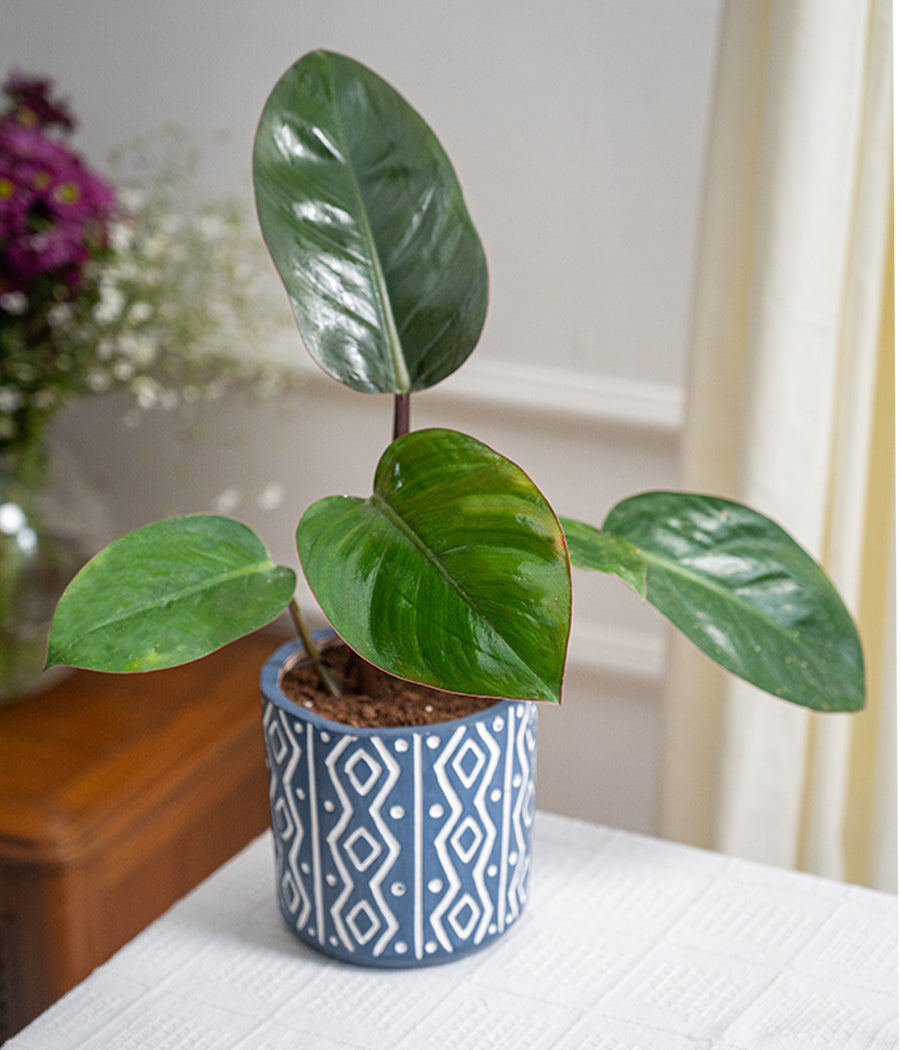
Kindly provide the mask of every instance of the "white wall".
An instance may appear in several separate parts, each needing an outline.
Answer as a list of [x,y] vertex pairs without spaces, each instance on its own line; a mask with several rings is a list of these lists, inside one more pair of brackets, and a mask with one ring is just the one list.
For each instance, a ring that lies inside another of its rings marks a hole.
[[[211,194],[250,194],[249,155],[256,119],[268,92],[282,71],[307,50],[325,46],[365,61],[403,92],[436,130],[454,162],[488,255],[492,285],[491,309],[481,344],[468,364],[440,388],[413,399],[413,425],[443,424],[473,433],[523,464],[561,512],[599,522],[615,500],[644,488],[674,486],[692,275],[719,0],[380,0],[159,0],[141,5],[105,0],[7,2],[0,9],[0,68],[51,74],[71,100],[82,121],[77,144],[98,168],[109,149],[175,118],[205,150],[203,178]],[[58,435],[107,498],[116,531],[177,511],[209,510],[222,489],[236,487],[244,497],[236,513],[260,532],[275,556],[293,565],[292,532],[300,511],[314,498],[336,492],[368,493],[373,466],[390,433],[390,405],[378,398],[350,393],[313,371],[300,395],[264,409],[237,396],[201,416],[191,437],[178,433],[168,417],[152,416],[135,432],[121,428],[122,404],[114,399],[75,406],[60,421]],[[576,578],[576,615],[564,707],[541,712],[540,805],[640,830],[654,829],[660,679],[664,669],[664,632],[658,618],[613,580]],[[284,484],[288,498],[278,511],[260,511],[253,500],[270,479]]]

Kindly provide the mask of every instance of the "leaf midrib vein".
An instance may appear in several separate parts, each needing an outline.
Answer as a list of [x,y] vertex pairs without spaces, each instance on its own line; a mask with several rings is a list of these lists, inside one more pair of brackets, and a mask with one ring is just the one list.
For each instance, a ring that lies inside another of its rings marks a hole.
[[365,239],[369,247],[369,256],[372,263],[377,297],[381,314],[385,322],[386,334],[399,392],[404,393],[410,391],[410,379],[402,351],[402,344],[397,330],[391,302],[384,274],[356,170],[355,165],[351,162],[347,136],[339,106],[335,104],[333,108],[337,130],[341,143],[342,154],[346,159],[346,166],[357,202]]
[[254,565],[230,570],[215,577],[192,584],[162,598],[132,606],[120,614],[110,616],[83,633],[73,638],[73,642],[79,642],[109,627],[126,621],[155,609],[163,608],[175,601],[186,599],[199,592],[212,590],[234,580],[259,573],[275,567],[270,561],[254,563]]
[[490,627],[529,675],[544,685],[543,681],[529,665],[518,651],[514,648],[495,622],[488,617],[483,612],[459,584],[433,552],[422,540],[416,531],[409,526],[404,518],[385,497],[375,494],[372,498],[372,503],[376,510],[384,516],[388,523],[409,540],[467,606],[479,615]]
[[[798,644],[798,639],[793,631],[766,614],[753,603],[745,599],[743,603],[733,592],[709,577],[699,573],[690,571],[678,563],[669,561],[635,544],[637,550],[647,559],[647,563],[666,572],[689,580],[712,591],[730,605],[736,606],[741,615],[750,615],[769,629],[790,639],[793,644]],[[651,600],[649,596],[649,574],[647,580],[648,595],[646,600]],[[809,650],[809,646],[804,640],[802,647]]]

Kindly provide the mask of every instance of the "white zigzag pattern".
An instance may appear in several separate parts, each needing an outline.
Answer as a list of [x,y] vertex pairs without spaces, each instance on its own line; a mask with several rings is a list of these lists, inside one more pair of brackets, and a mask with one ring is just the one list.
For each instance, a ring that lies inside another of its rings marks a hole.
[[347,746],[354,740],[350,737],[343,737],[327,757],[326,764],[333,785],[341,804],[341,814],[337,823],[327,837],[327,841],[333,861],[339,872],[342,882],[342,890],[330,909],[330,913],[339,937],[349,951],[354,951],[354,945],[346,930],[343,919],[342,910],[353,890],[354,884],[338,848],[337,843],[353,817],[354,808],[335,771],[335,764]]
[[434,932],[441,944],[448,952],[452,951],[452,944],[443,925],[443,917],[461,886],[461,881],[451,860],[446,843],[463,809],[462,805],[447,776],[446,764],[466,731],[464,727],[459,727],[451,737],[448,743],[435,762],[434,772],[445,799],[450,808],[450,815],[441,828],[435,838],[435,849],[448,883],[447,890],[431,914],[429,921]]
[[[510,921],[516,918],[525,904],[527,893],[526,880],[528,872],[525,848],[526,842],[522,823],[531,817],[524,808],[531,778],[530,758],[526,748],[526,735],[530,729],[530,724],[535,715],[534,707],[527,710],[517,709],[520,721],[515,743],[515,754],[518,760],[518,775],[520,779],[511,818],[513,833],[515,837],[517,858],[509,885],[507,899],[510,910]],[[514,778],[512,786],[516,787]]]
[[382,815],[383,806],[401,773],[400,765],[394,760],[380,738],[374,737],[373,742],[388,771],[388,778],[370,807],[370,813],[387,846],[387,851],[384,861],[371,880],[371,890],[385,920],[386,928],[373,949],[373,953],[377,958],[383,951],[400,925],[392,910],[387,906],[381,889],[382,883],[393,866],[400,852],[400,844],[390,831]]
[[485,883],[485,872],[497,835],[497,829],[489,814],[485,801],[485,795],[499,760],[501,750],[486,724],[478,724],[478,732],[488,749],[489,757],[474,802],[475,808],[481,818],[485,833],[479,858],[473,872],[473,876],[482,907],[482,915],[472,943],[480,944],[487,932],[494,913],[493,901]]
[[[346,949],[352,952],[357,947],[344,919],[343,911],[355,888],[355,882],[342,854],[348,843],[342,841],[344,834],[357,810],[346,789],[346,762],[339,765],[339,761],[356,738],[345,737],[335,745],[325,760],[331,783],[340,802],[341,812],[338,821],[326,838],[331,857],[340,875],[342,884],[341,891],[329,910],[337,934]],[[382,815],[383,805],[400,775],[401,767],[392,757],[380,739],[373,738],[373,743],[384,766],[378,772],[387,772],[387,778],[367,811],[382,837],[385,855],[378,869],[366,882],[382,916],[384,929],[373,951],[373,955],[379,956],[401,925],[387,903],[381,888],[400,851],[400,843],[391,832]]]
[[498,931],[502,932],[508,924],[506,904],[506,894],[509,876],[509,848],[512,772],[513,766],[515,722],[513,708],[508,707],[505,730],[506,743],[502,797],[500,866],[497,900],[498,904]]
[[[298,930],[351,952],[379,935],[371,954],[383,955],[402,924],[384,896],[384,885],[402,850],[385,817],[385,804],[404,770],[380,737],[371,738],[381,764],[380,768],[370,752],[350,751],[358,737],[340,737],[331,745],[309,726],[305,733],[306,753],[288,715],[269,703],[263,717],[271,752],[270,799],[284,820],[284,834],[276,837],[276,848],[286,864],[281,896]],[[420,880],[426,850],[433,850],[443,876],[444,892],[430,914],[423,914],[422,887],[416,882],[412,889],[415,912],[414,954],[418,959],[438,948],[422,936],[426,927],[447,953],[454,952],[451,929],[458,939],[478,946],[488,934],[497,935],[518,917],[526,901],[529,866],[525,845],[533,818],[533,740],[537,715],[534,705],[510,705],[490,723],[457,727],[432,765],[439,799],[448,813],[436,835],[422,837],[420,824],[428,814],[418,812],[413,881]],[[325,747],[329,782],[341,811],[324,844],[319,845],[316,816],[311,814],[312,827],[304,827],[291,781],[303,757],[310,777],[308,802],[311,807],[324,784],[315,784],[313,747]],[[380,857],[377,870],[365,877],[367,892],[381,916],[363,897],[345,914],[357,887],[345,853],[356,863],[351,847],[358,838],[372,844],[371,862]],[[386,778],[366,811],[382,841],[362,829],[345,838],[369,791],[386,771]],[[328,907],[321,848],[325,846],[341,881],[340,892]],[[415,783],[421,783],[422,736],[415,735],[410,755]],[[312,871],[301,872],[299,859],[304,840],[312,846]],[[473,803],[465,820],[461,820],[465,808],[450,773],[464,785]],[[501,805],[490,805],[487,794],[492,782],[503,791]],[[456,861],[468,867],[469,890],[462,892],[465,877]],[[316,913],[316,930],[306,927],[313,908]],[[368,776],[358,776],[360,762],[369,766]],[[357,913],[365,916],[366,925],[356,930]],[[492,894],[487,876],[497,879],[496,893]],[[326,930],[325,908],[333,930]],[[500,783],[494,783],[503,758]],[[497,867],[487,871],[492,856]],[[416,810],[424,805],[419,793]]]
[[[306,835],[306,830],[300,816],[291,786],[294,773],[301,756],[301,749],[289,723],[287,716],[270,704],[267,709],[266,716],[272,716],[291,749],[291,756],[282,770],[280,778],[282,789],[281,799],[287,808],[297,833],[293,836],[287,858],[287,868],[291,875],[290,885],[299,898],[299,905],[296,909],[295,925],[299,929],[305,924],[312,909],[312,902],[305,886],[298,864],[298,857],[301,846]],[[273,770],[272,779],[276,782],[276,775]],[[278,849],[285,848],[278,844]]]

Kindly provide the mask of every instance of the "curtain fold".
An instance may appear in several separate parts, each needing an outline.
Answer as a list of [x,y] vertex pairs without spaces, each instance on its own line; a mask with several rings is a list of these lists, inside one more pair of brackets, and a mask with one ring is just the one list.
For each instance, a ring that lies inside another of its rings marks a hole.
[[758,0],[725,0],[698,273],[682,479],[684,488],[715,492],[749,503],[777,520],[823,563],[860,624],[869,677],[867,711],[860,715],[817,715],[781,702],[710,667],[685,641],[673,640],[666,703],[661,832],[671,837],[771,863],[864,882],[897,880],[875,856],[877,838],[896,841],[896,828],[885,827],[878,800],[897,758],[883,738],[896,714],[896,683],[887,672],[884,618],[894,593],[886,584],[892,537],[893,464],[883,445],[892,428],[893,399],[883,389],[892,376],[893,319],[891,279],[891,10],[889,0]]

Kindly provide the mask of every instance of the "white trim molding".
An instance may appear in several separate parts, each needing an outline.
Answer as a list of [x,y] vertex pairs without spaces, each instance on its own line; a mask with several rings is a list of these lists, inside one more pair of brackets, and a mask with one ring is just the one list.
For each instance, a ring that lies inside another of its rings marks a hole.
[[494,360],[468,361],[464,368],[446,379],[441,385],[429,393],[430,397],[454,398],[489,403],[496,406],[554,415],[582,424],[625,426],[677,434],[683,425],[685,412],[683,387],[676,384],[664,384],[581,371],[520,364],[508,365]]
[[[415,395],[433,404],[462,403],[488,405],[512,415],[524,413],[555,417],[582,426],[634,428],[677,437],[683,425],[685,412],[683,387],[676,385],[599,374],[586,371],[517,364],[511,365],[495,360],[468,360],[463,367],[436,386]],[[342,388],[310,361],[297,365],[304,379],[317,386],[327,384],[335,393]]]

